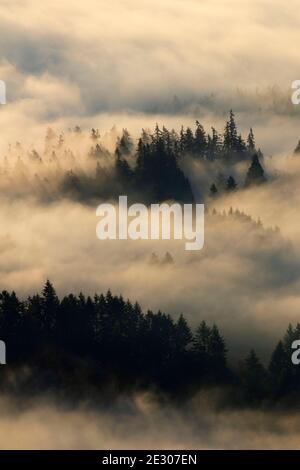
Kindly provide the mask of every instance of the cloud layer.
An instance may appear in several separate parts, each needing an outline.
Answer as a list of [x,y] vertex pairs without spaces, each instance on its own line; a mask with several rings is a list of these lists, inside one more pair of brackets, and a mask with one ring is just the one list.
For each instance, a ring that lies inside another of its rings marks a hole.
[[[290,83],[298,77],[298,57],[297,42],[299,25],[294,14],[297,9],[297,1],[293,0],[287,8],[283,0],[242,2],[235,0],[225,1],[167,0],[162,3],[158,0],[115,0],[110,2],[90,0],[80,4],[74,0],[38,2],[34,0],[15,1],[1,3],[0,78],[7,82],[8,104],[0,112],[0,126],[5,131],[0,140],[20,139],[21,132],[29,142],[33,142],[48,123],[62,127],[77,124],[108,128],[112,121],[120,125],[120,113],[139,113],[139,125],[145,125],[151,113],[151,126],[160,114],[186,113],[209,120],[213,124],[232,107],[245,116],[246,126],[266,124],[273,114],[283,117],[283,132],[295,129],[299,121],[299,109],[290,103]],[[209,114],[220,116],[213,123]],[[275,144],[270,146],[270,151],[275,152]]]

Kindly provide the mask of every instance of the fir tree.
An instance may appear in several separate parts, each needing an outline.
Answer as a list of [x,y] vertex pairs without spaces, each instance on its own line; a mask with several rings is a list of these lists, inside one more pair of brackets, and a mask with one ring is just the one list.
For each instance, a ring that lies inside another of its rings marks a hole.
[[218,190],[214,182],[210,187],[210,193],[211,197],[213,197],[217,196],[218,192]]
[[237,183],[236,183],[234,178],[231,176],[229,176],[229,177],[226,184],[226,190],[230,192],[231,191],[235,191],[237,188]]
[[212,127],[212,135],[208,135],[206,156],[208,160],[213,161],[218,159],[221,158],[222,154],[222,141],[220,136],[216,130],[216,129]]
[[250,404],[254,404],[260,401],[265,397],[267,386],[267,374],[265,369],[258,358],[254,350],[251,350],[249,354],[242,365],[241,370],[241,378],[246,400]]
[[116,148],[120,156],[126,156],[130,155],[133,150],[133,143],[130,135],[127,129],[123,129],[123,132],[121,138],[118,138]]
[[41,304],[41,313],[43,330],[45,331],[46,337],[52,334],[55,326],[59,309],[59,300],[57,296],[56,292],[53,286],[49,280],[47,280],[44,286],[42,291]]
[[247,149],[251,157],[255,152],[255,140],[252,128],[250,128],[250,131],[247,138]]
[[271,356],[268,370],[270,374],[270,390],[273,396],[277,398],[280,397],[290,388],[291,372],[292,367],[290,355],[288,351],[287,352],[281,340],[276,347]]
[[255,185],[258,185],[266,182],[266,179],[263,168],[259,161],[257,154],[255,154],[252,158],[252,162],[249,168],[247,173],[245,182],[245,186],[248,187]]
[[194,151],[195,155],[198,155],[203,158],[205,157],[207,148],[207,140],[205,132],[203,126],[198,122],[200,121],[196,121],[196,126],[194,142]]

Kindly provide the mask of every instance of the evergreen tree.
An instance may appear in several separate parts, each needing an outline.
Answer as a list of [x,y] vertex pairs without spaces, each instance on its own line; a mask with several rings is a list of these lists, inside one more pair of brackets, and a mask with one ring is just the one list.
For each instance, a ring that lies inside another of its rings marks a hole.
[[56,292],[53,286],[49,280],[47,280],[44,286],[42,291],[41,302],[41,314],[42,328],[46,336],[52,336],[53,332],[56,325],[57,316],[59,311],[59,300],[57,296]]
[[213,183],[210,187],[210,193],[211,197],[213,197],[217,196],[218,192],[218,190],[215,184]]
[[266,179],[262,165],[260,164],[258,156],[255,154],[252,159],[252,162],[249,168],[247,173],[245,182],[245,186],[248,187],[255,185],[258,185],[263,183],[266,182]]
[[215,371],[213,372],[217,374],[222,371],[226,366],[226,361],[227,349],[224,338],[221,336],[217,326],[214,324],[210,332],[209,344],[208,351],[210,362],[211,368]]
[[284,395],[288,391],[292,391],[290,390],[291,384],[291,373],[292,365],[290,355],[286,350],[281,340],[276,347],[271,356],[268,370],[270,374],[270,391],[274,397],[278,398]]
[[299,140],[297,145],[294,151],[294,154],[299,154],[300,152],[300,140]]
[[132,182],[134,174],[127,161],[124,157],[122,157],[117,148],[116,153],[115,169],[116,175],[116,183],[119,187],[120,185],[119,194],[123,193],[127,194],[128,193],[130,189],[130,185]]
[[133,150],[133,143],[130,135],[127,129],[123,129],[122,135],[121,138],[118,138],[116,148],[120,156],[127,156],[131,154]]
[[226,190],[230,192],[231,191],[235,191],[237,189],[237,185],[234,178],[231,176],[230,175],[227,181],[226,188]]
[[195,146],[194,145],[194,138],[193,133],[190,127],[187,127],[184,137],[184,152],[191,153],[189,154],[193,154]]
[[241,370],[241,379],[244,392],[247,403],[251,404],[255,404],[265,398],[267,390],[267,374],[265,369],[258,358],[254,350],[251,350],[249,354],[242,365]]
[[181,352],[185,351],[190,344],[191,344],[192,338],[192,333],[190,327],[189,327],[187,322],[183,315],[181,314],[176,324],[175,323],[176,333],[176,344],[177,350]]
[[252,128],[250,128],[250,131],[247,138],[247,148],[248,152],[250,155],[251,157],[255,152],[255,140]]
[[239,160],[243,160],[247,155],[248,154],[247,150],[247,146],[244,141],[241,135],[239,135],[237,139],[236,146],[235,151],[236,149],[237,157]]
[[90,136],[92,140],[96,141],[100,138],[100,134],[98,129],[96,129],[92,128],[91,130],[91,134]]
[[177,159],[176,150],[171,139],[170,133],[165,131],[161,131],[157,124],[154,134],[152,135],[150,144],[144,144],[142,137],[138,143],[135,173],[135,182],[137,191],[139,191],[143,199],[143,202],[152,203],[168,200],[176,200],[182,202],[189,202],[193,201],[193,194],[188,180],[180,168]]
[[213,161],[218,159],[222,157],[222,147],[223,145],[222,140],[220,136],[216,130],[212,127],[212,135],[208,135],[207,144],[207,149],[206,154],[207,160]]
[[236,158],[236,154],[238,150],[238,137],[234,114],[232,110],[230,110],[229,120],[227,122],[225,127],[223,145],[225,158],[228,159],[234,159]]
[[207,141],[206,134],[203,127],[199,122],[200,121],[196,121],[196,127],[194,141],[194,154],[203,158],[206,156],[207,146]]
[[209,350],[209,344],[211,331],[209,327],[207,325],[205,321],[202,321],[198,328],[196,329],[193,341],[193,350],[196,355],[201,356],[204,354],[208,354]]
[[1,339],[5,341],[7,345],[8,360],[13,360],[22,357],[22,348],[23,340],[22,336],[24,312],[23,305],[19,300],[14,292],[10,293],[4,290],[0,295],[0,325]]

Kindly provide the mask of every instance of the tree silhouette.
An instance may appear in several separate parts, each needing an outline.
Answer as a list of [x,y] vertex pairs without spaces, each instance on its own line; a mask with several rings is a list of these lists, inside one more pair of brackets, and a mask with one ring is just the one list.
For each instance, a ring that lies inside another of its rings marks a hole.
[[237,188],[237,183],[236,183],[234,178],[231,176],[229,176],[229,177],[226,184],[226,190],[229,191],[235,191]]
[[254,350],[251,350],[249,354],[242,365],[241,370],[241,379],[243,386],[245,396],[247,403],[251,404],[255,404],[264,398],[266,394],[267,382],[267,374],[265,369],[258,358]]
[[59,310],[59,301],[55,290],[53,286],[49,280],[47,280],[45,286],[43,287],[41,299],[41,316],[42,328],[46,336],[46,337],[51,336],[53,332],[56,325],[57,318]]
[[257,154],[255,154],[252,159],[252,162],[249,168],[247,173],[245,182],[245,186],[248,187],[261,184],[266,182],[266,179],[263,168],[259,161]]
[[252,128],[250,128],[250,131],[248,135],[247,142],[247,149],[250,155],[253,155],[255,152],[255,140]]
[[210,195],[213,197],[217,196],[218,192],[218,190],[215,184],[213,183],[210,187]]
[[294,151],[294,154],[299,154],[300,152],[300,140],[299,140],[297,145]]
[[[221,391],[230,385],[232,405],[259,406],[264,403],[296,404],[300,390],[300,370],[291,362],[292,342],[300,337],[300,324],[289,326],[282,340],[278,343],[271,356],[267,371],[263,366],[253,349],[242,364],[239,371],[231,370],[228,365],[226,343],[216,324],[210,326],[203,320],[193,333],[183,314],[176,320],[161,311],[144,313],[138,303],[133,303],[120,296],[113,295],[109,289],[106,294],[96,295],[92,298],[81,293],[77,295],[67,294],[60,301],[50,280],[45,283],[40,295],[29,296],[26,300],[20,300],[14,292],[3,291],[0,295],[0,338],[6,342],[8,365],[0,378],[0,386],[7,391],[16,390],[15,381],[20,380],[20,390],[45,392],[58,388],[81,397],[95,389],[98,395],[106,387],[119,393],[123,391],[156,388],[178,398],[197,392],[202,387],[219,387]],[[24,374],[24,369],[32,372]]]

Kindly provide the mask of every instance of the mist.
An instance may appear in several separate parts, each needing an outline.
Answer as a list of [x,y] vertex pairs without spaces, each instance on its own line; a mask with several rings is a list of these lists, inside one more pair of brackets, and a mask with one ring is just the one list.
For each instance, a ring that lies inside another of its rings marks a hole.
[[[298,1],[254,0],[242,3],[237,0],[110,0],[87,0],[83,2],[72,0],[1,0],[0,79],[6,82],[7,104],[0,107],[0,289],[14,290],[22,299],[39,291],[49,278],[60,296],[73,292],[94,295],[108,290],[140,303],[143,310],[163,311],[177,319],[182,312],[194,330],[203,319],[210,325],[216,323],[227,341],[229,364],[236,368],[252,347],[266,366],[272,351],[289,324],[299,322],[300,298],[300,227],[298,209],[300,205],[300,159],[293,152],[300,137],[300,107],[291,103],[291,83],[299,77],[299,36]],[[238,409],[218,405],[225,398],[219,390],[203,391],[181,407],[151,392],[120,396],[107,407],[84,399],[75,405],[60,397],[47,394],[23,401],[2,393],[0,399],[0,447],[4,449],[92,449],[167,448],[172,449],[299,448],[299,411]],[[248,164],[217,167],[186,156],[180,164],[191,184],[197,202],[205,195],[205,240],[203,250],[191,253],[184,250],[184,241],[99,240],[96,236],[96,207],[104,200],[84,194],[80,198],[62,189],[66,175],[75,174],[92,186],[97,164],[102,167],[104,184],[113,167],[115,145],[124,127],[129,130],[135,148],[141,129],[154,129],[156,124],[180,131],[181,126],[193,126],[197,118],[209,133],[212,125],[221,134],[230,108],[236,113],[238,127],[245,139],[251,126],[255,132],[256,146],[264,152],[263,164],[268,181],[259,187],[244,189],[244,182]],[[206,195],[218,171],[234,174],[239,189],[212,199]],[[91,128],[99,130],[100,156],[91,159]],[[53,147],[45,148],[45,134],[53,129]]]
[[213,407],[212,391],[209,395],[204,392],[196,397],[182,409],[166,404],[160,405],[152,394],[141,394],[130,398],[124,396],[112,407],[106,410],[95,409],[85,403],[76,409],[53,403],[50,397],[46,403],[43,399],[37,401],[29,408],[23,409],[6,397],[2,398],[0,404],[0,425],[1,449],[70,449],[83,449],[87,450],[102,449],[183,449],[299,449],[299,413],[276,412],[245,410],[218,410]]

